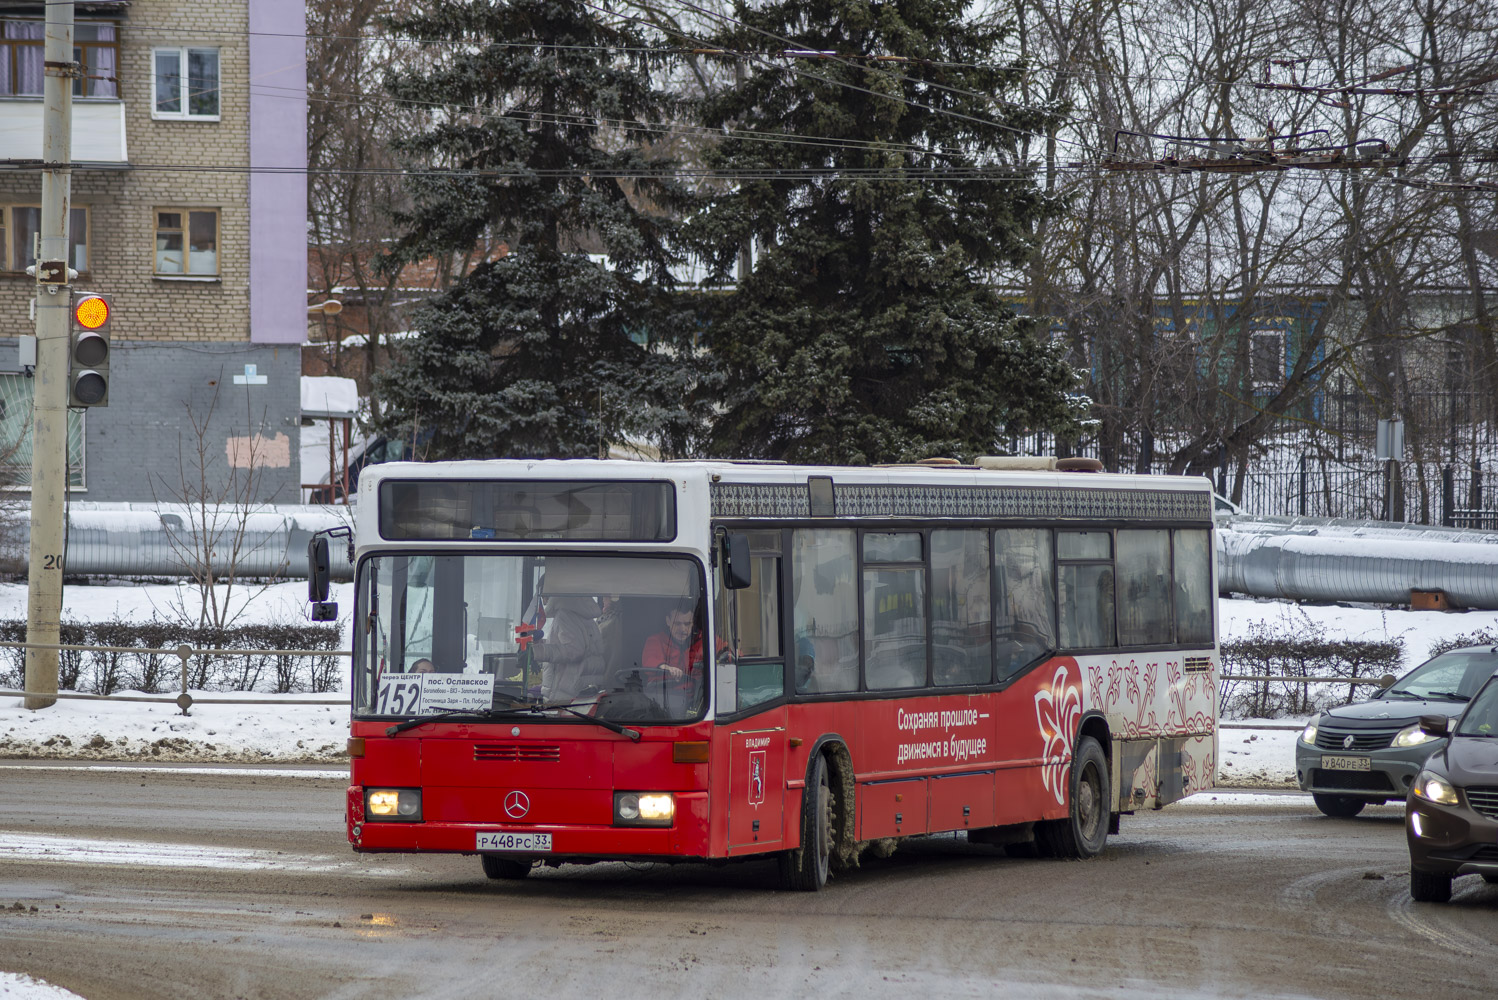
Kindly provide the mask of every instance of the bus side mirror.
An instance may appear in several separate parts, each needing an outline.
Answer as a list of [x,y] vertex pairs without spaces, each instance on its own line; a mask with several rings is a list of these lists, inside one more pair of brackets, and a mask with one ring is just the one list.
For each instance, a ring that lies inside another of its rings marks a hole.
[[722,546],[724,585],[729,590],[746,589],[752,585],[752,562],[748,538],[745,534],[727,533],[724,537]]
[[309,568],[308,589],[308,601],[316,604],[321,604],[327,601],[330,589],[331,563],[328,539],[324,534],[313,535],[308,544],[308,564]]

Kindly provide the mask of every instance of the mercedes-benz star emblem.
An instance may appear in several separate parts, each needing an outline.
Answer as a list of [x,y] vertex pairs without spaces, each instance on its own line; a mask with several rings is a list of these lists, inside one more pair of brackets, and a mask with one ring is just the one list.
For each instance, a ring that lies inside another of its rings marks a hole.
[[1344,738],[1343,743],[1344,749],[1352,749],[1355,743],[1355,739],[1353,735],[1348,735]]
[[518,819],[523,817],[528,813],[530,805],[528,797],[524,792],[516,790],[508,793],[504,801],[504,810],[511,819]]

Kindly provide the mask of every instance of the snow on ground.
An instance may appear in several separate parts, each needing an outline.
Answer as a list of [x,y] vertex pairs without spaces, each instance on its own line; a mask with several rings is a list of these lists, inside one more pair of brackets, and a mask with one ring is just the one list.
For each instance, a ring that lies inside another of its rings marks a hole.
[[[268,695],[263,693],[189,691],[196,702],[185,717],[171,701],[159,703],[63,699],[44,711],[26,711],[21,700],[0,698],[0,756],[64,759],[124,759],[162,761],[337,761],[344,753],[348,729],[347,670],[340,672],[340,690],[323,694]],[[63,620],[129,620],[174,619],[174,608],[196,612],[198,596],[191,589],[175,585],[69,586],[64,593]],[[282,583],[263,589],[250,587],[255,597],[237,623],[287,623],[307,620],[306,583]],[[0,585],[0,618],[25,619],[27,588],[19,583]],[[331,597],[339,601],[345,635],[343,648],[349,648],[352,584],[335,584]],[[272,700],[270,705],[232,704],[247,700]]]
[[[280,695],[192,692],[197,702],[186,717],[173,704],[65,699],[45,711],[27,711],[18,698],[0,698],[0,757],[152,761],[313,762],[336,764],[343,755],[348,723],[347,694]],[[1432,643],[1465,633],[1498,628],[1498,612],[1443,613],[1359,607],[1297,605],[1278,601],[1227,599],[1220,602],[1223,639],[1245,636],[1259,622],[1281,633],[1322,631],[1329,637],[1402,640],[1406,670],[1425,660]],[[1225,720],[1219,739],[1219,784],[1240,787],[1284,788],[1293,785],[1293,751],[1296,732],[1306,719]],[[67,588],[64,599],[64,618],[74,620],[171,618],[173,608],[196,606],[191,594],[174,585],[114,585]],[[286,582],[257,593],[240,621],[288,622],[306,619],[305,584]],[[0,618],[25,618],[26,590],[24,585],[0,584]],[[334,586],[343,614],[347,649],[353,587],[347,584]],[[268,705],[242,704],[249,699],[274,701]],[[1278,728],[1235,728],[1237,724]]]
[[1364,605],[1307,605],[1263,599],[1232,598],[1219,601],[1221,638],[1225,640],[1247,636],[1252,626],[1263,623],[1279,634],[1307,634],[1321,628],[1328,638],[1401,641],[1404,646],[1404,669],[1408,670],[1428,659],[1431,646],[1436,642],[1483,630],[1498,632],[1498,611],[1441,612],[1383,608]]
[[28,1000],[80,1000],[79,996],[72,992],[26,975],[0,972],[0,998],[19,1000],[24,997]]

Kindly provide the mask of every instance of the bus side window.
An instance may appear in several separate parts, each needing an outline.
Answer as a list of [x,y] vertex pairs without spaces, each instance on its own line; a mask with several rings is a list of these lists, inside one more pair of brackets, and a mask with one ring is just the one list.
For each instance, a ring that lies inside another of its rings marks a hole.
[[841,692],[857,689],[859,658],[858,602],[859,598],[855,553],[855,533],[852,529],[810,528],[793,530],[791,538],[792,591],[792,620],[795,687],[797,693]]
[[1110,533],[1105,530],[1063,531],[1057,533],[1059,638],[1061,648],[1101,648],[1115,646],[1114,572]]
[[1014,528],[994,531],[994,562],[996,582],[993,623],[997,678],[1001,682],[1015,675],[1056,645],[1052,535],[1050,529]]
[[1169,532],[1164,529],[1125,529],[1117,533],[1117,583],[1119,644],[1123,646],[1165,644],[1172,642],[1173,628],[1171,613],[1170,544]]
[[991,681],[993,652],[993,610],[989,595],[990,583],[988,535],[984,530],[935,530],[931,534],[933,681],[938,686],[981,684]]
[[1181,644],[1203,646],[1211,645],[1213,635],[1210,560],[1210,543],[1208,531],[1199,529],[1179,529],[1174,532],[1174,583],[1177,642]]

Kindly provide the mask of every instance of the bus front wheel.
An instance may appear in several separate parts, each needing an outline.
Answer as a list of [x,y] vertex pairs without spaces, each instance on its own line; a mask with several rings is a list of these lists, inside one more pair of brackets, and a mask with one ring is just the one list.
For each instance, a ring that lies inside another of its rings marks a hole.
[[1109,768],[1101,747],[1093,737],[1083,735],[1078,742],[1069,777],[1069,815],[1063,819],[1036,823],[1036,842],[1042,853],[1053,857],[1083,859],[1094,857],[1103,851],[1108,834],[1110,806]]
[[826,758],[819,753],[813,759],[802,798],[801,821],[801,847],[781,853],[779,860],[780,883],[783,889],[801,891],[821,891],[828,879],[832,849],[834,796],[831,789]]
[[493,854],[482,854],[481,859],[484,874],[491,879],[506,879],[513,880],[526,878],[530,872],[533,864],[529,859],[518,860]]

